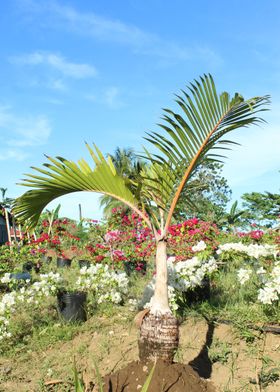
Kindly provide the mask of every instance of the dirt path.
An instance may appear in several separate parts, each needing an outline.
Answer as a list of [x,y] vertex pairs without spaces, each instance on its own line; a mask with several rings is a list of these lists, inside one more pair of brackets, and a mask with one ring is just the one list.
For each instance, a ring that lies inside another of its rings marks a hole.
[[[124,367],[131,361],[137,360],[137,331],[135,327],[129,328],[124,324],[103,322],[101,318],[98,330],[94,332],[86,332],[76,335],[72,341],[57,343],[45,350],[30,351],[32,350],[19,351],[14,358],[0,358],[0,392],[11,392],[73,391],[73,362],[75,357],[78,370],[83,373],[84,381],[88,384],[95,381],[95,368],[97,363],[102,376]],[[185,364],[189,363],[201,376],[212,381],[218,391],[225,392],[258,392],[262,391],[273,392],[280,391],[280,381],[271,382],[276,378],[277,368],[280,375],[280,335],[254,333],[256,336],[253,342],[247,343],[236,334],[229,325],[209,325],[203,320],[188,319],[180,328],[180,338],[181,344],[176,360]],[[262,385],[256,384],[258,373],[262,373],[263,381]],[[58,381],[50,386],[45,386],[46,381]]]

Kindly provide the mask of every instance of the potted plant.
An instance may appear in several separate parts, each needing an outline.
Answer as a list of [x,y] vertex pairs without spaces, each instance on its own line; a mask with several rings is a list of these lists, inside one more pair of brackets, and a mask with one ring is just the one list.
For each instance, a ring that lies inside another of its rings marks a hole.
[[60,268],[70,267],[72,262],[73,256],[73,252],[69,249],[65,249],[67,250],[59,250],[57,254],[57,267]]
[[72,270],[64,274],[64,275],[57,293],[57,308],[59,316],[66,322],[83,322],[87,320],[86,307],[87,293],[78,290],[76,283],[76,271]]
[[79,268],[81,268],[85,267],[89,268],[91,264],[93,261],[93,257],[87,247],[81,249],[81,248],[76,251],[77,252],[75,257],[78,263]]
[[72,260],[66,257],[66,256],[61,255],[57,257],[57,267],[59,268],[70,267],[71,265]]

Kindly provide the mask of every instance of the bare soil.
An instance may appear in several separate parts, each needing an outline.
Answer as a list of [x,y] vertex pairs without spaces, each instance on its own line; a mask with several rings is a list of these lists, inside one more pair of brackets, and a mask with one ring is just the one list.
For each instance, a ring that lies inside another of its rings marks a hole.
[[[199,377],[197,373],[193,370],[191,366],[178,363],[169,364],[169,363],[162,361],[158,361],[152,374],[151,381],[149,385],[149,391],[158,392],[214,392],[215,390],[213,386],[208,382]],[[124,368],[112,375],[106,376],[104,380],[104,391],[125,392],[134,392],[142,389],[154,365],[151,361],[147,363],[143,362],[133,361]]]
[[[47,348],[37,343],[35,349],[31,343],[30,348],[17,349],[13,357],[0,357],[0,392],[67,392],[74,391],[73,382],[73,365],[75,356],[77,368],[89,392],[97,385],[96,364],[102,377],[110,375],[123,369],[118,375],[124,379],[129,376],[125,367],[132,362],[131,369],[140,365],[133,361],[138,361],[137,336],[138,332],[136,328],[127,324],[125,316],[121,314],[114,318],[93,318],[87,321],[85,331],[78,334],[70,341],[54,343]],[[229,325],[219,325],[209,324],[203,320],[190,318],[180,326],[180,348],[176,357],[176,362],[185,365],[174,365],[169,370],[161,366],[156,372],[154,382],[163,383],[166,387],[180,374],[184,374],[179,382],[189,382],[193,385],[197,382],[198,387],[203,388],[207,391],[211,390],[210,381],[215,387],[216,391],[225,392],[275,392],[280,391],[280,381],[272,377],[274,373],[280,373],[280,336],[269,333],[253,332],[254,341],[248,342]],[[132,374],[134,382],[129,389],[123,390],[136,392],[140,390],[149,372],[151,364],[141,365],[139,373]],[[203,391],[203,389],[181,389],[166,389],[171,392],[180,391]],[[152,384],[150,392],[163,391]],[[189,366],[196,371],[198,375],[207,381],[200,381]],[[112,376],[110,381],[115,382]]]

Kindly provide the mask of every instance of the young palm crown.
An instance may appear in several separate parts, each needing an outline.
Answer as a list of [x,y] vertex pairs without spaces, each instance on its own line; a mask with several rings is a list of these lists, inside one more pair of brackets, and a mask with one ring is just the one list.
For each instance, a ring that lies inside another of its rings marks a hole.
[[[236,143],[224,137],[230,132],[237,128],[259,123],[263,121],[256,113],[266,110],[266,106],[269,102],[269,96],[256,97],[246,100],[241,95],[236,93],[232,99],[228,93],[224,92],[218,95],[213,79],[211,75],[204,75],[199,81],[195,80],[186,91],[182,90],[180,95],[176,95],[176,101],[181,109],[182,115],[168,109],[164,109],[163,121],[159,126],[162,132],[149,132],[145,138],[153,147],[153,154],[144,149],[144,155],[148,162],[143,168],[136,184],[130,184],[131,180],[117,171],[110,156],[106,159],[97,147],[86,144],[95,166],[91,167],[83,158],[76,163],[61,157],[52,158],[47,156],[49,162],[43,164],[44,168],[33,167],[35,174],[28,174],[21,184],[32,188],[17,199],[14,205],[14,210],[18,219],[28,223],[30,227],[34,227],[42,211],[51,201],[60,196],[77,191],[91,191],[110,196],[124,203],[141,216],[148,226],[154,230],[155,235],[161,229],[161,235],[165,235],[180,195],[183,189],[199,164],[206,160],[213,160],[220,161],[222,156],[220,152],[228,149],[229,145]],[[157,206],[158,213],[154,213]]]

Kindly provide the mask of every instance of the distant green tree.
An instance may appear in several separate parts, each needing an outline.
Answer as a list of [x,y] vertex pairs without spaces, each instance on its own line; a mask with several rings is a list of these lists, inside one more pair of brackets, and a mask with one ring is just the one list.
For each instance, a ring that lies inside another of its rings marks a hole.
[[193,176],[188,188],[183,191],[176,209],[175,218],[179,221],[190,217],[195,216],[202,220],[214,222],[218,224],[222,221],[226,214],[226,207],[231,197],[232,192],[228,185],[227,180],[222,175],[222,171],[223,165],[219,163],[210,161],[199,166],[196,172]]
[[239,210],[238,207],[238,201],[235,201],[232,205],[229,212],[224,215],[220,223],[220,227],[221,226],[229,231],[235,231],[237,227],[241,227],[244,226],[244,220],[242,219],[245,213],[245,211],[243,210]]
[[1,196],[0,205],[5,208],[8,209],[10,209],[12,204],[14,200],[15,199],[6,197],[7,188],[0,187]]
[[260,226],[267,227],[273,227],[277,222],[279,218],[280,214],[280,194],[265,192],[263,193],[253,192],[251,193],[246,193],[242,196],[242,200],[244,200],[242,204],[245,211],[243,217],[249,224],[255,223]]
[[[124,178],[128,179],[127,184],[132,191],[140,191],[141,182],[140,179],[140,174],[146,163],[137,156],[132,148],[123,148],[117,147],[113,155],[109,154],[115,167],[118,174]],[[109,195],[102,195],[100,198],[100,205],[103,209],[104,217],[108,218],[111,214],[112,209],[115,208],[122,207],[122,209],[129,211],[129,207],[125,206],[122,202]]]
[[42,223],[44,220],[48,222],[48,234],[50,235],[52,231],[54,221],[59,218],[59,211],[61,207],[61,204],[60,204],[54,209],[50,210],[46,209],[45,211],[41,213],[37,226],[39,229],[40,231]]

